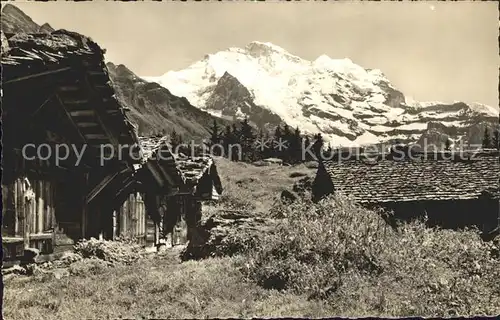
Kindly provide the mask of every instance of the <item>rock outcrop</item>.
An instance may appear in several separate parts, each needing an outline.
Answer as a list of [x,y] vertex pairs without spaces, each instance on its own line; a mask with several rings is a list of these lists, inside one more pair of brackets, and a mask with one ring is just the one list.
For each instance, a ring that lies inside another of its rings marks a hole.
[[182,260],[197,259],[201,259],[209,257],[224,256],[230,256],[244,252],[254,247],[258,244],[259,235],[265,232],[271,232],[279,220],[258,217],[248,213],[236,211],[224,211],[211,216],[203,220],[196,229],[194,238],[188,244],[186,248],[181,255]]

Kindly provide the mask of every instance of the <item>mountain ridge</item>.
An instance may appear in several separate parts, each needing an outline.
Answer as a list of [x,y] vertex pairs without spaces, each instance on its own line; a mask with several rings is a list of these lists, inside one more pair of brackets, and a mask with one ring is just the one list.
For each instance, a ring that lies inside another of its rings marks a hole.
[[[430,131],[457,132],[451,139],[456,142],[474,143],[480,139],[475,133],[478,126],[492,128],[498,124],[498,109],[477,103],[451,102],[419,102],[407,97],[387,79],[380,69],[366,69],[347,59],[333,59],[323,54],[313,61],[303,59],[272,43],[255,41],[242,48],[231,48],[211,54],[180,71],[170,71],[159,77],[142,77],[171,89],[174,94],[186,97],[193,105],[214,115],[234,119],[245,117],[254,118],[258,127],[272,127],[284,122],[309,134],[321,133],[335,145],[371,144],[395,140],[415,142]],[[445,128],[427,127],[430,122],[442,123]],[[258,122],[259,115],[264,113],[268,115]],[[221,101],[226,101],[226,106],[221,107]]]
[[16,33],[20,32],[31,33],[49,33],[55,31],[47,22],[40,26],[36,23],[27,15],[24,12],[14,5],[8,3],[2,6],[2,17],[1,21],[2,31],[5,33]]

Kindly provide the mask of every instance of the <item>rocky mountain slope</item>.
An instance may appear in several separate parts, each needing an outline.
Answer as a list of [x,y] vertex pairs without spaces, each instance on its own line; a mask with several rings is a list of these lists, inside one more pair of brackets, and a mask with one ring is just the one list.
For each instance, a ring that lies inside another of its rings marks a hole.
[[136,75],[124,65],[115,65],[110,62],[107,65],[110,77],[113,83],[115,89],[116,95],[120,101],[130,108],[130,116],[133,121],[139,125],[139,134],[149,134],[163,131],[169,134],[173,130],[182,135],[184,139],[194,139],[198,143],[201,139],[208,138],[209,134],[207,130],[215,118],[220,125],[226,125],[228,122],[213,116],[191,105],[186,98],[180,98],[174,95],[167,89],[155,83],[145,81]]
[[428,143],[436,143],[449,138],[456,142],[475,143],[480,142],[485,128],[498,125],[498,109],[480,104],[470,104],[462,102],[444,103],[439,102],[419,103],[408,98],[392,84],[380,70],[364,68],[347,59],[332,59],[324,55],[313,61],[304,60],[271,43],[253,42],[242,48],[232,48],[206,56],[201,60],[180,71],[170,71],[160,77],[143,77],[149,81],[153,81],[171,90],[173,94],[185,97],[194,105],[214,115],[228,119],[248,117],[260,127],[273,126],[284,122],[293,127],[297,126],[307,133],[321,132],[333,145],[362,145],[394,140],[413,142],[428,139]]
[[49,33],[55,30],[47,23],[46,23],[41,26],[37,24],[27,15],[21,10],[15,6],[10,4],[6,4],[1,7],[2,9],[1,28],[4,33],[16,33],[18,32],[35,33],[45,32]]
[[[129,109],[131,119],[139,125],[139,135],[144,135],[163,132],[170,133],[174,130],[183,137],[184,141],[194,139],[197,143],[209,136],[208,129],[214,119],[222,125],[229,124],[224,120],[214,116],[191,105],[187,99],[175,96],[167,89],[155,83],[149,83],[135,75],[132,71],[123,65],[115,65],[111,63],[107,63],[108,70],[115,89],[117,98]],[[51,32],[55,30],[47,23],[40,26],[22,11],[13,5],[7,4],[2,7],[2,17],[1,22],[2,38],[4,34],[23,32],[28,33]]]

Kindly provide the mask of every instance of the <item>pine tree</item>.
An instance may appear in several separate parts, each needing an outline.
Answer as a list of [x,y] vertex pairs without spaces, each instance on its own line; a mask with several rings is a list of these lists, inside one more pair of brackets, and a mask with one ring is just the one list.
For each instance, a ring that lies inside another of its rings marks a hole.
[[273,138],[268,130],[263,130],[262,139],[264,140],[261,140],[264,145],[259,148],[261,160],[262,159],[270,158],[274,156],[273,143]]
[[[221,141],[221,134],[217,121],[214,119],[212,127],[210,129],[210,137],[208,142],[206,143],[209,148],[213,147],[215,145],[220,145]],[[216,155],[220,156],[220,149],[218,148],[213,148],[211,151]]]
[[271,148],[270,157],[277,158],[281,157],[279,156],[281,155],[279,149],[278,151],[278,146],[283,140],[282,130],[280,125],[278,125],[275,129],[274,136],[270,142],[271,146]]
[[253,129],[249,123],[246,117],[241,123],[241,127],[239,133],[239,141],[242,149],[242,153],[243,161],[255,161],[255,156],[254,147],[255,135]]
[[210,132],[210,141],[212,144],[216,144],[220,143],[220,132],[218,124],[216,120],[214,120]]
[[256,160],[260,160],[265,158],[265,156],[269,149],[269,147],[268,143],[269,137],[265,134],[263,129],[261,128],[256,138],[254,145]]
[[[304,140],[303,147],[304,145],[304,150],[308,150],[308,148],[311,144],[310,138],[307,134]],[[311,161],[312,159],[311,154],[310,156],[309,152],[305,152],[305,161]]]
[[291,150],[292,146],[291,146],[294,135],[290,127],[286,124],[285,123],[283,130],[283,134],[284,148],[282,154],[282,159],[287,162],[293,162],[293,151]]
[[488,128],[486,126],[484,133],[482,144],[482,147],[485,148],[489,148],[491,146],[491,142],[490,135]]
[[229,125],[227,125],[224,132],[223,137],[222,137],[225,155],[225,157],[226,157],[232,160],[230,154],[231,154],[230,149],[232,144],[234,144],[234,137],[232,131],[232,127]]
[[302,156],[302,138],[300,130],[297,126],[296,128],[289,142],[290,142],[290,146],[289,150],[290,160],[288,160],[292,163],[299,163],[303,161]]
[[500,133],[499,129],[495,129],[493,133],[492,144],[491,142],[491,147],[495,149],[499,149],[499,139]]
[[316,158],[320,159],[322,155],[322,153],[324,142],[323,138],[321,134],[322,133],[319,133],[315,135],[315,141],[312,148]]
[[282,132],[281,127],[282,126],[278,125],[275,130],[274,138],[275,136],[275,138],[279,138],[282,137]]

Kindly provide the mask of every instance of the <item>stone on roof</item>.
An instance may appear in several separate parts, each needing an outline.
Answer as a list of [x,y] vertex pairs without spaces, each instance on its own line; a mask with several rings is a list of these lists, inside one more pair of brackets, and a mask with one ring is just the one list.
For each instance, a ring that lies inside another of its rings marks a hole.
[[335,191],[354,198],[357,202],[372,203],[429,200],[473,199],[480,197],[485,190],[498,190],[499,184],[499,151],[481,154],[451,157],[423,155],[396,160],[385,156],[367,158],[323,160],[323,164],[334,185]]

